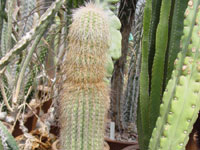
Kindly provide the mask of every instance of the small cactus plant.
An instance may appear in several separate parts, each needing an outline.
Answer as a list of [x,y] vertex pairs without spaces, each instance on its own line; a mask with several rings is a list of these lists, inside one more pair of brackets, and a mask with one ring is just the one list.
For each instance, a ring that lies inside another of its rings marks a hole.
[[73,15],[73,21],[70,27],[68,38],[68,44],[66,58],[63,67],[63,71],[66,78],[63,84],[60,103],[61,113],[60,121],[61,127],[60,137],[61,145],[61,150],[103,150],[104,140],[104,135],[105,117],[109,104],[109,89],[104,79],[106,75],[106,64],[107,52],[109,48],[110,35],[109,34],[109,22],[107,18],[107,14],[98,6],[95,4],[89,3],[84,7],[82,7],[76,10]]

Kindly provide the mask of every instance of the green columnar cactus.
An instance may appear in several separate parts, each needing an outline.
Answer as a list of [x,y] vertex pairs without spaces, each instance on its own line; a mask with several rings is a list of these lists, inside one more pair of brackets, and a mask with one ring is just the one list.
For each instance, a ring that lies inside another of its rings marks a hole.
[[199,66],[200,62],[200,54],[199,50],[200,46],[199,44],[200,40],[199,32],[200,28],[200,20],[196,19],[200,17],[200,11],[198,8],[200,4],[200,0],[193,1],[191,0],[186,11],[186,17],[184,23],[184,35],[182,39],[182,50],[178,57],[178,59],[176,62],[175,70],[173,71],[171,80],[169,80],[168,84],[164,93],[163,102],[160,108],[160,115],[158,119],[155,127],[150,141],[149,150],[184,150],[194,123],[196,121],[200,107],[200,70]]
[[174,7],[172,19],[171,24],[170,34],[168,48],[168,59],[165,61],[169,61],[167,63],[167,68],[165,68],[166,77],[164,83],[164,87],[165,89],[166,85],[170,78],[173,70],[174,68],[174,62],[177,57],[177,55],[180,51],[181,50],[180,45],[180,40],[183,34],[184,20],[184,13],[187,7],[188,1],[189,0],[176,0],[174,3]]
[[162,0],[160,15],[160,19],[156,32],[156,33],[155,54],[153,62],[152,71],[151,87],[150,96],[150,134],[151,134],[155,125],[159,112],[159,108],[161,100],[162,94],[163,89],[162,88],[163,84],[165,60],[168,41],[169,31],[168,32],[169,24],[169,20],[171,8],[171,1],[166,0]]
[[19,149],[16,142],[14,138],[9,132],[6,127],[5,127],[1,121],[0,122],[0,150],[19,150]]
[[63,84],[63,90],[61,94],[61,99],[60,103],[61,113],[60,121],[61,127],[60,137],[61,143],[61,150],[103,150],[105,116],[109,105],[109,91],[104,79],[106,75],[106,60],[109,47],[109,22],[106,13],[97,5],[90,3],[83,7],[77,9],[73,16],[73,21],[70,27],[68,38],[69,38],[68,45],[68,49],[63,67],[63,71],[66,76],[66,79]]
[[142,48],[141,68],[140,77],[140,97],[138,110],[137,121],[138,137],[140,148],[141,150],[145,150],[147,149],[150,136],[149,131],[149,78],[148,73],[149,75],[148,68],[148,61],[149,49],[148,51],[149,45],[150,25],[151,20],[152,16],[151,17],[152,11],[152,0],[147,0],[145,4],[143,22],[143,29]]
[[173,67],[174,61],[177,56],[177,54],[180,50],[180,41],[183,31],[184,12],[187,6],[188,0],[175,0],[171,1],[161,0],[147,0],[146,2],[143,21],[144,26],[143,27],[142,52],[142,58],[140,80],[140,92],[138,118],[138,137],[140,145],[142,150],[146,150],[148,148],[149,140],[155,126],[157,118],[158,118],[164,90],[165,90],[168,79],[171,74]]

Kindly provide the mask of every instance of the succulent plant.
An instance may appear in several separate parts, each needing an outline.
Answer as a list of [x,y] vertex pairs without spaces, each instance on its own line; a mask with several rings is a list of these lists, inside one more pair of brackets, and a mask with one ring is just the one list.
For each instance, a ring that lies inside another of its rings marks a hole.
[[[140,77],[140,95],[138,113],[138,131],[140,147],[143,150],[148,149],[149,141],[151,137],[151,142],[149,148],[157,150],[163,148],[163,146],[158,147],[160,140],[174,140],[171,136],[165,138],[164,131],[164,125],[168,114],[172,104],[172,99],[176,93],[179,86],[179,81],[185,76],[188,81],[183,84],[190,84],[187,82],[192,82],[189,77],[193,78],[193,74],[198,74],[197,72],[187,75],[180,71],[182,67],[194,67],[193,55],[187,53],[187,57],[191,57],[191,64],[184,64],[183,61],[185,57],[186,50],[191,51],[191,43],[195,43],[199,37],[195,38],[193,33],[192,38],[189,33],[189,29],[197,30],[197,22],[194,28],[192,17],[196,17],[197,11],[195,8],[198,2],[197,1],[181,0],[176,0],[167,2],[164,0],[146,0],[143,23],[144,24],[143,28],[142,51],[141,76]],[[175,60],[180,51],[179,57],[177,61],[179,65],[174,65]],[[189,14],[188,16],[184,16],[184,11]],[[174,125],[177,126],[182,121],[180,121]],[[184,98],[179,95],[180,100]],[[187,107],[186,105],[182,103],[183,107]],[[159,111],[161,116],[158,119]],[[193,91],[188,90],[188,94]],[[169,97],[165,96],[168,92]],[[183,33],[184,33],[183,39],[181,40]],[[191,130],[188,128],[187,133]],[[181,145],[185,145],[184,141]],[[191,125],[194,123],[191,120]],[[184,90],[185,86],[181,88]],[[172,73],[173,69],[175,73]],[[194,115],[197,112],[193,112]],[[181,114],[179,117],[182,118]],[[177,107],[177,112],[179,111]],[[177,149],[173,147],[172,149]]]
[[109,29],[109,22],[106,14],[101,7],[91,3],[87,3],[85,7],[82,7],[76,10],[73,15],[73,20],[69,30],[67,52],[63,68],[63,72],[66,78],[63,84],[63,89],[61,95],[60,108],[61,106],[61,115],[60,120],[61,128],[60,137],[62,150],[103,150],[104,136],[105,117],[109,104],[109,90],[107,85],[104,80],[106,76],[106,68],[107,54],[109,47],[110,38]]
[[199,70],[200,58],[199,46],[200,38],[198,32],[200,28],[200,21],[196,19],[200,17],[200,12],[198,8],[200,4],[200,0],[194,1],[190,0],[189,4],[185,14],[186,16],[184,22],[184,34],[181,41],[181,45],[182,49],[178,56],[178,60],[176,60],[175,64],[175,68],[169,81],[163,96],[163,102],[160,107],[160,115],[158,119],[151,138],[149,148],[151,150],[175,150],[184,150],[189,138],[189,135],[197,118],[200,107],[200,68]]
[[6,54],[0,61],[0,67],[1,69],[5,67],[9,62],[10,64],[11,59],[17,54],[18,54],[24,50],[27,46],[41,31],[45,32],[47,30],[45,30],[50,23],[52,19],[61,7],[62,5],[66,3],[66,0],[56,0],[48,9],[40,18],[36,25],[35,25],[33,29],[32,29],[23,36],[21,40],[19,40],[11,50],[7,53]]

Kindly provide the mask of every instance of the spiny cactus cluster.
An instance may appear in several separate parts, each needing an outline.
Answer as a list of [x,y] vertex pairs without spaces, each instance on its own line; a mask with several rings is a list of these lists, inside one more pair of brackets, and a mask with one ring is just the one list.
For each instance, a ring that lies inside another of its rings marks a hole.
[[63,89],[61,95],[60,107],[61,111],[60,123],[61,127],[60,137],[61,143],[61,150],[103,150],[104,134],[104,125],[106,112],[109,106],[109,90],[104,80],[106,73],[106,68],[107,52],[109,48],[109,24],[106,13],[97,5],[90,3],[76,10],[73,15],[73,21],[70,27],[68,38],[68,44],[66,58],[63,67],[63,71],[66,78],[63,84]]
[[184,35],[181,42],[182,52],[178,55],[178,59],[175,63],[175,69],[172,74],[172,77],[169,81],[165,91],[163,99],[163,103],[160,108],[160,116],[158,119],[151,138],[149,148],[151,150],[184,150],[186,145],[188,141],[189,135],[197,118],[200,107],[200,67],[199,69],[200,61],[200,54],[199,47],[200,37],[199,33],[200,29],[200,20],[196,19],[200,17],[200,13],[199,9],[200,1],[198,0],[194,1],[190,0],[188,7],[186,11],[186,17],[184,23]]

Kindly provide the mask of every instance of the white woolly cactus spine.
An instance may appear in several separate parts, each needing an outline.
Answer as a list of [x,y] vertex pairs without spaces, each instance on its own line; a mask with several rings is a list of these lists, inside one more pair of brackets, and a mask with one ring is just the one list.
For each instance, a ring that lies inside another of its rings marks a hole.
[[[69,36],[68,51],[65,66],[67,68],[70,66],[71,70],[66,69],[68,80],[69,78],[75,82],[93,82],[101,80],[105,77],[106,72],[105,67],[107,51],[109,46],[109,29],[107,20],[106,15],[99,7],[94,4],[87,4],[86,7],[82,7],[76,10],[73,16],[73,22],[70,27]],[[71,66],[76,67],[75,71]]]
[[109,47],[110,36],[109,33],[109,22],[106,13],[97,5],[90,3],[76,10],[73,15],[73,21],[70,27],[68,38],[67,56],[63,66],[63,69],[66,79],[63,84],[63,90],[61,94],[61,99],[60,103],[61,113],[60,121],[61,127],[60,137],[61,145],[61,150],[103,150],[104,136],[105,117],[109,104],[109,90],[104,80],[106,73],[106,64],[107,54]]

